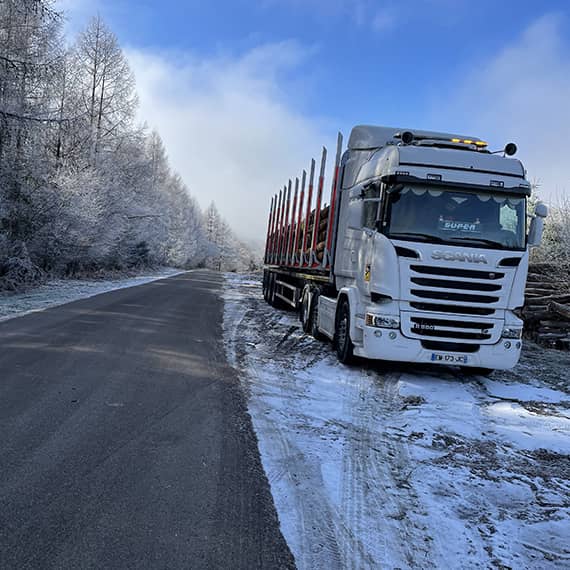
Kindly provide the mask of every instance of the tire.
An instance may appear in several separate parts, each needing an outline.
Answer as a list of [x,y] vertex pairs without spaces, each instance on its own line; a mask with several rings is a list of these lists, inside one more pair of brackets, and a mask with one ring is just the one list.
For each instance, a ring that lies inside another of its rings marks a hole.
[[275,307],[275,284],[276,276],[274,273],[270,273],[268,281],[267,294],[268,298],[268,302],[271,306]]
[[271,274],[266,271],[265,271],[263,276],[262,289],[263,293],[263,297],[266,302],[268,302],[268,282]]
[[311,336],[317,340],[324,340],[324,336],[320,332],[318,328],[318,306],[319,294],[316,290],[312,296],[310,311],[310,332]]
[[478,367],[462,367],[461,369],[462,373],[466,376],[488,376],[494,372],[493,369]]
[[270,278],[269,293],[268,291],[269,301],[270,305],[277,309],[286,309],[287,305],[280,299],[276,296],[277,290],[277,283],[278,275],[275,273],[271,273]]
[[354,346],[350,337],[350,309],[347,301],[343,300],[338,310],[336,322],[334,339],[333,343],[336,351],[339,362],[346,364],[350,364],[354,362]]
[[311,318],[311,312],[309,303],[310,301],[311,293],[310,289],[307,285],[303,290],[300,306],[300,312],[299,316],[302,326],[303,331],[308,334],[311,334],[312,327]]

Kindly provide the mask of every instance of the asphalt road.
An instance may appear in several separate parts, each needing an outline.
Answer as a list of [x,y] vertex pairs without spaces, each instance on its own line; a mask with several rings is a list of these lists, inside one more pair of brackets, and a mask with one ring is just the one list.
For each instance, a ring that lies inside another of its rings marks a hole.
[[268,484],[261,466],[257,444],[236,374],[226,362],[222,342],[223,302],[219,296],[223,278],[207,271],[195,272],[142,286],[113,292],[0,324],[0,568],[138,568],[290,568],[294,563],[280,531]]

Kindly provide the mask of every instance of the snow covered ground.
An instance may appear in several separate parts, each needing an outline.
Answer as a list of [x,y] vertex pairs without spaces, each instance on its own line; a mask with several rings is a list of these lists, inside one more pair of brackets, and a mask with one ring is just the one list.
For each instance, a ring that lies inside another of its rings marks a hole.
[[249,393],[249,407],[284,534],[301,569],[370,568],[514,568],[570,568],[570,355],[528,345],[520,365],[512,372],[494,373],[491,378],[466,378],[453,369],[364,363],[352,369],[338,364],[330,346],[304,335],[294,314],[270,308],[263,301],[258,280],[231,274],[226,277],[224,334],[230,362],[237,368]]
[[145,275],[130,278],[107,280],[55,280],[26,292],[16,294],[0,293],[0,321],[22,316],[29,313],[40,311],[77,300],[90,297],[113,290],[132,287],[145,284],[156,280],[180,274],[180,270],[169,268],[162,269]]

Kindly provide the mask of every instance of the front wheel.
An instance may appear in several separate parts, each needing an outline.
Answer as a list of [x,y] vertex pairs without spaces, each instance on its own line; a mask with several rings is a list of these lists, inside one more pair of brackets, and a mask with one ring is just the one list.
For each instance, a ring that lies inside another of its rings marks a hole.
[[354,346],[350,337],[350,309],[347,301],[342,301],[338,314],[336,322],[335,332],[333,344],[339,361],[344,364],[351,364],[354,360]]

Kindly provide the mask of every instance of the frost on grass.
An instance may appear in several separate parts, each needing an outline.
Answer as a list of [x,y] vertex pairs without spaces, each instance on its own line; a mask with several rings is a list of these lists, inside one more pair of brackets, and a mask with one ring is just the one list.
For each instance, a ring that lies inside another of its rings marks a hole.
[[145,284],[160,279],[180,274],[179,270],[167,268],[160,271],[147,275],[122,279],[104,280],[55,280],[22,293],[14,294],[0,293],[0,321],[47,309],[81,299],[90,297],[113,290],[132,287]]
[[249,395],[249,406],[284,534],[300,568],[567,568],[570,564],[570,399],[567,370],[570,363],[568,355],[529,346],[520,365],[512,372],[495,373],[491,378],[466,378],[453,369],[365,363],[353,368],[338,365],[329,345],[304,335],[294,314],[269,308],[263,301],[258,279],[228,274],[225,296],[225,338],[229,359],[238,370]]

